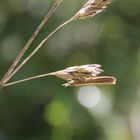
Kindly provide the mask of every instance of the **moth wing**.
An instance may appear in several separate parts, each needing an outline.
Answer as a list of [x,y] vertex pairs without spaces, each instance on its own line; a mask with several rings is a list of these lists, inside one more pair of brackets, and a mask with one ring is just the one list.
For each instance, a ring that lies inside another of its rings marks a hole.
[[95,64],[90,64],[88,65],[82,65],[78,67],[75,69],[75,73],[88,74],[89,74],[94,76],[95,74],[95,76],[101,73],[102,72],[104,71],[101,69],[101,65]]
[[112,85],[116,84],[116,78],[115,77],[107,76],[100,76],[98,77],[89,78],[82,80],[72,80],[65,84],[64,85],[65,87],[70,86],[87,86],[91,85],[104,84],[108,84]]

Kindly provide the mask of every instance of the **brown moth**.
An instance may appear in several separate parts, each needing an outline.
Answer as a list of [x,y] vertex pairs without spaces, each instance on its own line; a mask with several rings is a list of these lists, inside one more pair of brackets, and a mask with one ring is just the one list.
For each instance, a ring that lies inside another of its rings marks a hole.
[[50,73],[46,74],[52,76],[56,76],[69,82],[66,83],[62,85],[66,87],[69,86],[79,86],[95,84],[114,84],[116,83],[116,79],[114,77],[106,76],[97,76],[102,72],[104,71],[101,69],[101,65],[97,64],[88,64],[86,65],[74,66],[66,68],[66,69]]

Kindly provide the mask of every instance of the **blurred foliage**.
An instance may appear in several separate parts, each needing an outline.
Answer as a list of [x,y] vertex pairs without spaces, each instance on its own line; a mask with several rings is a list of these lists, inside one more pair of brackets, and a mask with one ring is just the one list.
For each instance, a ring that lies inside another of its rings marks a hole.
[[[102,65],[104,70],[105,70],[104,75],[111,75],[117,77],[117,84],[114,86],[100,86],[96,87],[100,91],[101,97],[100,103],[90,108],[82,105],[78,98],[77,93],[79,96],[79,88],[75,87],[65,88],[60,86],[64,81],[52,77],[40,79],[9,87],[2,89],[0,97],[0,140],[86,140],[113,140],[140,140],[140,131],[140,90],[139,86],[140,80],[140,10],[140,0],[116,0],[108,7],[106,11],[89,20],[82,20],[76,21],[68,25],[54,35],[48,42],[23,68],[13,79],[14,80],[37,74],[59,70],[69,66],[92,63],[98,63]],[[0,0],[0,76],[2,77],[12,62],[43,18],[55,0]],[[83,0],[65,0],[54,15],[50,19],[39,35],[26,55],[34,48],[44,37],[56,27],[71,16],[81,8],[85,1]]]

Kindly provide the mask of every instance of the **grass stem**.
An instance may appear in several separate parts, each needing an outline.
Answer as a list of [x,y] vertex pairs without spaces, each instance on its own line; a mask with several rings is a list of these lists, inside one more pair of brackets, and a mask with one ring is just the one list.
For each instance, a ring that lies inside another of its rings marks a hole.
[[6,80],[6,82],[10,80],[20,69],[24,66],[31,57],[35,55],[38,50],[46,43],[51,36],[64,26],[73,21],[74,20],[76,19],[73,17],[71,18],[59,26],[52,32],[44,39],[43,40],[36,48],[32,51],[22,63],[11,73],[12,74],[8,76]]
[[50,73],[46,73],[48,74],[44,74],[31,77],[20,80],[8,83],[3,86],[5,87],[17,84],[25,82],[31,80],[40,78],[45,77],[50,75]]
[[33,41],[36,37],[40,31],[46,23],[50,16],[55,12],[57,8],[60,4],[62,1],[63,0],[57,0],[53,5],[51,9],[50,9],[48,13],[42,21],[41,23],[32,35],[24,47],[18,55],[16,59],[15,59],[13,63],[10,67],[9,69],[4,76],[1,81],[1,86],[5,83],[10,79],[9,77],[11,74],[15,69],[15,68],[25,53],[30,46]]

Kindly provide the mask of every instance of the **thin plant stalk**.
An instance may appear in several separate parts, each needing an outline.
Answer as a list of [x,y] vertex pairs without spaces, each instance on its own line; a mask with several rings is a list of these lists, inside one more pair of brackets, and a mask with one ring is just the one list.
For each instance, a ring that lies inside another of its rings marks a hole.
[[50,73],[46,73],[48,74],[44,74],[31,77],[20,80],[8,83],[3,85],[3,87],[5,87],[13,85],[24,82],[28,81],[39,78],[45,77],[50,75]]
[[73,17],[71,18],[59,26],[52,32],[44,39],[43,40],[36,48],[32,51],[22,63],[11,73],[12,74],[8,76],[5,82],[5,83],[11,79],[20,69],[24,66],[31,57],[35,55],[38,50],[46,43],[51,36],[64,26],[73,21],[73,20],[77,20],[75,19],[77,18]]
[[8,81],[10,75],[14,70],[17,65],[27,50],[30,46],[33,41],[36,37],[40,31],[46,23],[50,16],[55,12],[57,8],[60,4],[62,1],[63,0],[57,0],[53,5],[51,9],[50,9],[48,13],[42,21],[38,27],[32,35],[24,47],[18,55],[16,59],[15,59],[13,63],[10,67],[9,69],[4,76],[1,81],[1,84],[3,84]]

